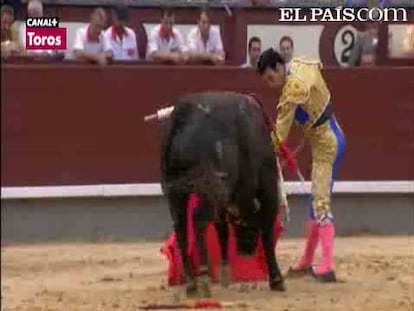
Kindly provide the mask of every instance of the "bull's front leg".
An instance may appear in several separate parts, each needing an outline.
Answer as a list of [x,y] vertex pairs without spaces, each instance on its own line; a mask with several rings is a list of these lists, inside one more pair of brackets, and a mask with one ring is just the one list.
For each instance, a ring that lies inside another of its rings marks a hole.
[[264,168],[261,175],[260,182],[260,189],[258,193],[258,198],[260,203],[260,207],[259,211],[260,215],[260,224],[262,241],[268,269],[270,290],[285,291],[284,281],[278,265],[275,253],[275,235],[274,224],[276,219],[278,208],[278,198],[274,187],[277,183],[272,171]]
[[209,207],[203,203],[195,209],[194,214],[194,222],[196,237],[197,248],[199,252],[199,263],[200,263],[198,275],[195,276],[195,287],[196,292],[191,294],[196,294],[198,297],[203,298],[211,297],[211,293],[209,283],[209,264],[207,244],[207,228],[209,220],[212,218],[210,214]]
[[207,238],[206,237],[206,227],[197,229],[197,246],[199,251],[200,257],[200,266],[198,275],[195,276],[196,295],[201,298],[211,297],[211,292],[209,282],[210,277],[209,276],[209,271],[208,254],[206,242]]
[[192,266],[191,260],[188,254],[188,245],[187,234],[186,230],[185,221],[179,221],[175,228],[176,236],[177,234],[178,245],[180,249],[185,276],[185,281],[187,289],[187,293],[190,294],[196,291],[196,287],[195,280],[193,275]]
[[228,260],[228,256],[229,234],[229,228],[227,220],[227,214],[225,209],[223,209],[218,219],[215,224],[216,229],[219,239],[221,254],[220,280],[223,287],[229,287],[230,283],[231,274],[230,267]]
[[266,219],[262,225],[262,232],[261,236],[267,264],[268,269],[269,283],[270,289],[276,291],[285,291],[284,281],[281,273],[276,259],[274,246],[275,246],[274,240],[274,236],[273,223]]

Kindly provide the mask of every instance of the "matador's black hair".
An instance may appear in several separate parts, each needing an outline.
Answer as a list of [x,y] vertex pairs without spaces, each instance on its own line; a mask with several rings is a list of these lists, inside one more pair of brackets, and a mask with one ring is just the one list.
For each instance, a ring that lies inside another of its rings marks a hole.
[[285,62],[279,53],[272,48],[268,48],[270,49],[265,50],[260,56],[257,66],[257,71],[261,74],[263,74],[267,68],[269,68],[275,70],[278,64],[284,65],[286,63]]

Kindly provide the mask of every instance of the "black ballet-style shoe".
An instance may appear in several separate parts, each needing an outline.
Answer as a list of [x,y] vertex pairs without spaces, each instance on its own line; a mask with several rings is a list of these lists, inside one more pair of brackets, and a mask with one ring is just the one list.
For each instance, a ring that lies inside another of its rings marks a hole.
[[311,276],[313,273],[312,267],[310,265],[309,267],[301,269],[297,269],[292,267],[290,267],[285,276],[287,278],[297,278],[307,276]]
[[334,271],[333,270],[322,274],[318,274],[313,271],[315,270],[312,270],[312,275],[316,281],[323,283],[333,283],[337,282],[337,279]]

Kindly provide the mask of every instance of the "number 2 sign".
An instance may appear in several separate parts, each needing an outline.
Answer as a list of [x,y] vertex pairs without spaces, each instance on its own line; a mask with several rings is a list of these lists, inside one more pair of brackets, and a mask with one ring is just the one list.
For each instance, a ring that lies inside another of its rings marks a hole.
[[334,42],[334,54],[337,61],[341,67],[347,66],[352,49],[354,48],[358,32],[356,28],[350,25],[345,25],[338,30],[335,37]]

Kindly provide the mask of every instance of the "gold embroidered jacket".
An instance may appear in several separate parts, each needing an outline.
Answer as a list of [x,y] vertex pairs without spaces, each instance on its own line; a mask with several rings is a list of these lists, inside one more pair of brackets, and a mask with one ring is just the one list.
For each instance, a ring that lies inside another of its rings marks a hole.
[[276,146],[287,139],[294,119],[303,127],[305,135],[311,134],[312,127],[324,111],[330,100],[330,94],[321,72],[322,65],[320,61],[304,58],[293,58],[287,71],[286,79],[277,108],[276,131],[276,136],[273,136],[273,141]]

